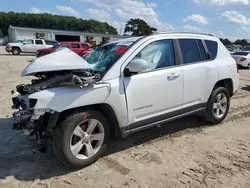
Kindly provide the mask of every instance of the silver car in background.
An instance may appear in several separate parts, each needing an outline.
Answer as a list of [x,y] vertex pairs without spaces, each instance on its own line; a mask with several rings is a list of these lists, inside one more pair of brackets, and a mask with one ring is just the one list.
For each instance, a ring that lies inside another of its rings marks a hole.
[[239,65],[246,68],[250,69],[250,51],[239,51],[241,52],[236,52],[232,54],[233,59],[234,58],[238,65]]

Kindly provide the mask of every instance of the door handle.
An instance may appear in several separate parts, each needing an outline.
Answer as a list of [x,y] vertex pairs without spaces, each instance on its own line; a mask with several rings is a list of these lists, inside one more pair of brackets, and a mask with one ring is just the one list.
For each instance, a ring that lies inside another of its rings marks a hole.
[[177,78],[181,75],[178,73],[171,73],[171,75],[167,76],[168,80],[172,80]]

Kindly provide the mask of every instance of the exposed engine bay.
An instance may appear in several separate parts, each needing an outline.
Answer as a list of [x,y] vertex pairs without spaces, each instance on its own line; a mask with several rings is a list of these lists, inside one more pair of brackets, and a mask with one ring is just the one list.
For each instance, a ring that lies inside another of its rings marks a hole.
[[85,71],[83,70],[75,70],[73,71],[60,71],[56,72],[40,73],[36,74],[37,79],[33,79],[31,80],[31,84],[26,84],[28,85],[21,84],[16,87],[17,92],[18,92],[22,95],[30,94],[46,89],[65,86],[70,86],[83,87],[87,85],[92,84],[100,80],[101,79],[101,75],[97,73]]
[[101,78],[100,74],[86,71],[78,70],[72,71],[63,71],[55,72],[41,73],[34,75],[38,78],[32,80],[30,85],[21,84],[16,87],[16,91],[11,91],[13,96],[12,100],[13,104],[12,108],[18,110],[13,113],[13,129],[22,130],[28,137],[28,139],[32,139],[34,136],[36,141],[33,149],[34,153],[37,150],[42,151],[46,151],[46,145],[47,139],[50,133],[48,126],[49,121],[52,116],[55,118],[57,114],[51,110],[35,110],[31,109],[36,105],[36,99],[28,99],[28,95],[37,92],[47,89],[51,88],[67,86],[74,87],[78,87],[81,89],[85,86],[93,84],[99,81]]
[[[101,74],[92,70],[83,69],[81,69],[83,59],[77,55],[72,53],[68,50],[62,50],[64,54],[63,55],[66,62],[67,60],[67,55],[69,55],[71,59],[75,60],[75,64],[71,62],[71,69],[68,68],[69,60],[66,64],[62,59],[60,68],[68,67],[63,70],[58,70],[57,67],[49,66],[45,63],[43,65],[48,67],[48,71],[44,70],[40,72],[38,71],[42,69],[40,64],[43,63],[38,61],[48,62],[47,59],[53,59],[53,56],[60,54],[61,52],[56,52],[37,59],[37,60],[31,62],[26,68],[23,73],[23,76],[30,75],[34,76],[36,79],[32,79],[30,84],[20,84],[16,86],[16,91],[12,90],[11,92],[12,96],[12,107],[15,111],[13,114],[13,129],[20,130],[24,132],[24,134],[28,136],[28,138],[36,141],[33,149],[34,153],[37,150],[46,151],[46,146],[47,138],[51,136],[53,126],[49,124],[54,125],[59,115],[59,113],[49,109],[34,109],[37,101],[36,99],[30,99],[28,96],[34,93],[42,91],[47,89],[61,87],[76,87],[82,89],[86,86],[91,85],[101,80]],[[24,74],[25,70],[27,72]]]

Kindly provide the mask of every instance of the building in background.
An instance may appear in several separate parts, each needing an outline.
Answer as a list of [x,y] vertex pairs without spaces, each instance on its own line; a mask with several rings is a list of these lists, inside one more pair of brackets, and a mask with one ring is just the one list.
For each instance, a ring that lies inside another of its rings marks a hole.
[[26,39],[27,38],[43,38],[49,40],[56,40],[60,42],[65,41],[90,42],[93,45],[97,45],[108,42],[122,39],[123,38],[127,38],[127,36],[117,35],[106,34],[94,33],[85,32],[73,31],[59,30],[49,29],[45,29],[31,28],[21,27],[9,26],[8,32],[9,36],[8,40],[10,41],[8,42],[14,42]]

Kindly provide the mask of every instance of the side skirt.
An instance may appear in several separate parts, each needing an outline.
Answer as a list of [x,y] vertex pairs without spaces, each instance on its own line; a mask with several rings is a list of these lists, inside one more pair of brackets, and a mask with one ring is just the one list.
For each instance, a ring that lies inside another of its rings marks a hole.
[[179,119],[183,117],[188,116],[195,113],[204,111],[205,109],[205,107],[201,107],[203,108],[198,109],[179,115],[169,118],[159,121],[156,121],[156,122],[145,125],[135,128],[128,130],[127,127],[124,127],[122,131],[123,133],[124,131],[123,137],[125,137],[133,133],[141,131],[147,129],[154,127],[156,127],[158,125],[162,124],[175,120]]

